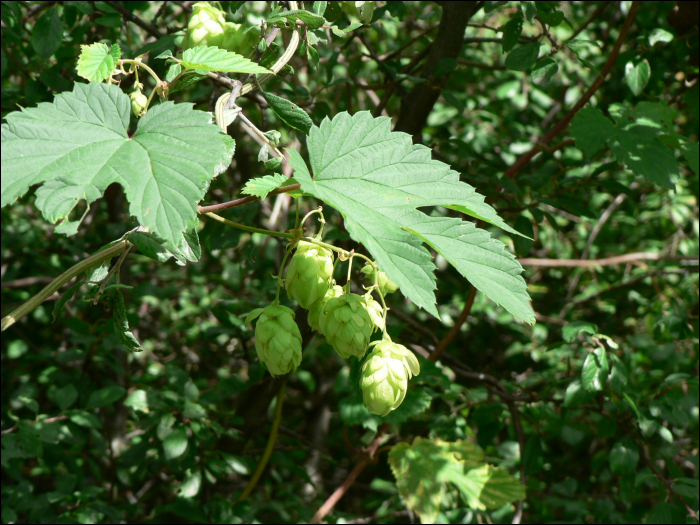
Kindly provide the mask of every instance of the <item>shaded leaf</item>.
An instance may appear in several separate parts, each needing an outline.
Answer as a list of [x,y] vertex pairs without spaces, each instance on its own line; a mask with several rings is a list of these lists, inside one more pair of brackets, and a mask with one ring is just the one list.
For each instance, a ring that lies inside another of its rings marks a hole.
[[524,72],[529,70],[535,63],[539,55],[539,49],[541,44],[537,41],[532,43],[525,44],[510,52],[505,61],[505,65],[507,69],[515,71],[520,71]]
[[587,391],[594,392],[601,391],[605,385],[609,372],[606,350],[600,346],[587,356],[583,366],[581,378],[582,385]]
[[310,128],[314,125],[307,112],[291,102],[283,98],[267,92],[262,92],[263,96],[277,116],[288,125],[305,133],[308,135]]

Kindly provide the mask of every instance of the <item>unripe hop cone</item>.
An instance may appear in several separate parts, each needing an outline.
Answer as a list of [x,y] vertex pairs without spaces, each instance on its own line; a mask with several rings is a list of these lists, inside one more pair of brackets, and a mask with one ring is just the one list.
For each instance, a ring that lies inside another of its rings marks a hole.
[[360,384],[365,405],[371,413],[385,417],[390,412],[400,406],[404,399],[407,391],[408,381],[412,376],[420,374],[420,367],[417,359],[414,354],[402,345],[394,343],[389,340],[384,340],[377,343],[374,349],[362,366]]
[[303,308],[308,310],[314,303],[324,297],[329,288],[333,270],[333,254],[331,250],[308,242],[299,241],[294,255],[288,267],[285,278],[285,285],[289,298],[297,301]]
[[224,13],[215,7],[205,2],[198,2],[192,5],[192,15],[189,21],[187,31],[181,45],[183,50],[203,45],[221,47],[224,37],[225,20]]
[[354,356],[360,359],[365,355],[371,335],[374,330],[374,325],[366,309],[365,298],[355,294],[345,294],[339,297],[329,299],[322,311],[319,322],[321,333],[325,336],[327,341],[344,360]]
[[294,312],[288,307],[273,304],[263,309],[257,321],[255,331],[255,347],[260,361],[273,377],[286,374],[297,369],[302,359],[301,336],[299,329],[294,319]]
[[364,294],[365,303],[365,307],[374,325],[375,329],[384,330],[385,324],[383,313],[383,306],[373,299],[371,293]]
[[[398,290],[398,286],[392,281],[388,277],[384,272],[378,270],[376,282],[379,288],[379,291],[383,297]],[[361,269],[370,286],[375,285],[375,271],[373,266],[368,263]]]
[[322,311],[329,299],[340,297],[343,293],[342,286],[334,285],[329,288],[324,297],[312,304],[308,311],[307,322],[312,329],[320,332],[320,316],[322,315]]

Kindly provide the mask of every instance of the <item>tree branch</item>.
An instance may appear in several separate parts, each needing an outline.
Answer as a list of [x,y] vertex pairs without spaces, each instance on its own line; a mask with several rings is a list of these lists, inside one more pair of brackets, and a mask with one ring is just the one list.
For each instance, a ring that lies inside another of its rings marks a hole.
[[413,136],[414,143],[422,143],[422,130],[432,109],[448,79],[449,73],[438,77],[433,76],[439,62],[444,59],[450,58],[455,59],[459,56],[463,43],[465,30],[469,21],[479,6],[478,2],[471,1],[467,2],[446,2],[442,4],[442,15],[437,34],[433,43],[425,65],[420,76],[428,81],[416,85],[411,91],[402,98],[400,114],[394,130],[408,133]]
[[697,255],[665,256],[658,253],[646,252],[639,252],[599,259],[588,260],[582,259],[544,259],[530,258],[518,259],[519,263],[524,266],[551,267],[587,267],[604,266],[646,260],[661,260],[684,261],[695,261],[696,266],[699,258]]

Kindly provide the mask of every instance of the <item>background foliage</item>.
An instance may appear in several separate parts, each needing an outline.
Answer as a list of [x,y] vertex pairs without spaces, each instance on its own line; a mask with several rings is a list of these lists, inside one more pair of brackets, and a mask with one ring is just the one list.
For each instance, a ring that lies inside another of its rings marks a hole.
[[[389,334],[418,354],[422,369],[401,408],[383,419],[366,413],[358,393],[358,362],[341,360],[325,342],[307,330],[301,309],[296,315],[305,339],[302,366],[287,379],[280,431],[269,465],[251,495],[237,502],[265,448],[282,378],[272,379],[258,363],[246,314],[274,299],[276,275],[286,247],[283,239],[237,231],[208,219],[200,220],[201,259],[196,263],[157,262],[138,252],[129,253],[119,273],[124,288],[94,307],[82,292],[56,295],[2,334],[2,522],[180,521],[226,523],[308,521],[338,486],[360,471],[325,519],[330,522],[549,522],[696,522],[698,509],[698,3],[642,2],[393,2],[347,13],[329,1],[324,16],[330,25],[311,31],[286,70],[266,84],[265,90],[306,110],[315,126],[343,111],[383,114],[476,188],[510,225],[532,239],[512,237],[495,227],[479,224],[509,246],[523,266],[538,324],[525,325],[478,292],[440,255],[435,256],[438,320],[397,294],[389,296]],[[165,78],[168,65],[153,59],[165,50],[177,51],[191,10],[190,2],[2,2],[2,113],[51,101],[55,94],[73,90],[80,44],[117,43],[130,58],[149,51],[145,61]],[[136,226],[121,186],[114,184],[89,209],[75,237],[57,234],[37,209],[33,191],[2,210],[2,315],[31,297],[58,274]],[[205,205],[237,198],[248,179],[273,173],[258,155],[261,145],[236,122],[228,130],[236,140],[234,163],[210,186]],[[282,231],[294,226],[294,201],[283,193],[221,213],[233,221]],[[461,483],[476,456],[523,481],[527,494],[469,496]],[[279,130],[281,147],[294,147],[307,157],[305,131],[287,126],[269,107],[269,97],[253,92],[238,101],[247,117],[264,131]],[[172,99],[209,112],[226,87],[208,78],[175,93]],[[255,24],[272,13],[265,3],[220,2],[231,22]],[[326,240],[347,249],[363,249],[350,240],[340,214],[326,206]],[[125,348],[111,322],[123,295],[127,321],[144,351],[134,354]],[[431,487],[412,477],[405,450],[411,445],[430,473],[439,460],[448,465]],[[291,32],[284,28],[261,61],[282,53]],[[575,104],[596,82],[600,84],[583,110]],[[458,213],[436,206],[434,217],[457,217]],[[302,213],[318,205],[311,199],[303,199]],[[607,68],[622,33],[619,55]],[[255,38],[241,54],[254,54]],[[556,137],[546,133],[563,122]],[[128,93],[132,76],[120,85]]]

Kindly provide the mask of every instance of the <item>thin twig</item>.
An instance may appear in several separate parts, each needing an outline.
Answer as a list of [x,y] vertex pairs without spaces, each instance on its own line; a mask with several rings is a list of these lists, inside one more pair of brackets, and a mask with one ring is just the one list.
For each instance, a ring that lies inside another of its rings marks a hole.
[[157,28],[135,15],[131,12],[119,2],[106,0],[105,3],[121,14],[123,18],[131,22],[132,22],[146,31],[151,35],[159,39],[163,36]]
[[428,358],[428,360],[437,361],[445,350],[458,334],[463,324],[465,323],[473,305],[476,293],[476,287],[471,286],[465,302],[465,305],[457,320],[440,342]]
[[638,448],[644,462],[652,471],[667,489],[668,493],[672,495],[682,503],[688,513],[694,520],[699,521],[699,516],[689,505],[681,495],[676,492],[671,482],[664,477],[651,460],[643,443],[640,444],[636,437],[632,433],[631,436]]
[[[224,203],[206,206],[198,206],[198,213],[203,214],[210,212],[218,212],[250,203],[260,199],[260,197],[254,196],[249,196]],[[267,196],[271,196],[283,193],[288,193],[300,189],[301,184],[293,184],[278,188],[270,192]]]
[[637,253],[632,253],[600,259],[585,260],[581,259],[544,259],[530,258],[518,259],[521,265],[526,266],[549,267],[587,267],[604,266],[627,263],[635,261],[652,260],[689,261],[691,265],[693,261],[698,261],[699,257],[695,255],[665,256],[658,253],[648,252],[639,252]]
[[609,1],[605,1],[599,5],[589,18],[568,38],[573,39],[579,34],[593,21],[604,11],[611,2]]
[[374,456],[381,443],[384,436],[389,427],[388,423],[383,423],[379,428],[372,442],[366,450],[366,457],[359,461],[355,466],[346,479],[316,512],[309,522],[311,524],[320,523],[323,518],[332,510],[335,505],[343,496],[369,463],[374,460]]

